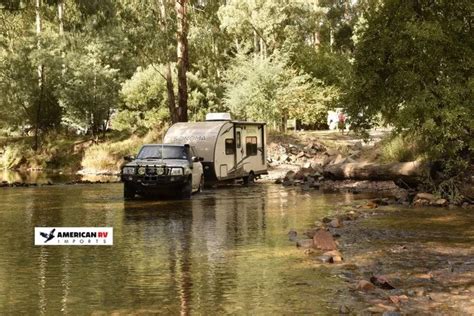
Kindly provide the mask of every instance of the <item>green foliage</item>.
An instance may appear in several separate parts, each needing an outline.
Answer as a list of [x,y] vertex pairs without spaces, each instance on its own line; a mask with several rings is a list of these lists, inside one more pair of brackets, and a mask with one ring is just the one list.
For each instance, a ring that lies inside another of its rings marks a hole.
[[383,121],[394,125],[397,132],[419,140],[418,145],[421,152],[427,154],[430,159],[444,161],[445,170],[449,173],[466,168],[472,156],[474,148],[472,140],[474,115],[472,81],[474,47],[471,26],[466,20],[472,10],[472,3],[468,1],[460,1],[418,2],[414,3],[395,0],[388,0],[376,9],[369,10],[366,15],[366,27],[362,28],[355,54],[354,77],[351,91],[346,98],[353,125],[358,128],[367,128],[372,125],[377,114],[381,113]]
[[337,94],[337,90],[332,87],[327,87],[314,80],[308,75],[297,71],[289,67],[284,57],[275,54],[269,58],[251,57],[241,55],[237,56],[235,64],[226,73],[226,83],[225,104],[237,118],[266,121],[277,127],[281,125],[283,119],[292,118],[298,118],[307,124],[320,124],[324,123],[328,107],[333,99]]
[[416,160],[419,157],[417,145],[417,140],[412,138],[406,137],[399,135],[392,135],[392,136],[382,141],[381,146],[381,158],[383,162],[407,162]]
[[117,80],[117,70],[102,62],[100,54],[101,49],[100,44],[95,43],[91,43],[84,48],[84,52],[75,52],[66,57],[66,71],[62,76],[63,80],[62,89],[60,93],[62,102],[65,109],[64,121],[69,125],[73,125],[80,129],[85,130],[91,129],[92,133],[96,133],[100,130],[104,130],[113,109],[118,104],[118,90],[119,84]]

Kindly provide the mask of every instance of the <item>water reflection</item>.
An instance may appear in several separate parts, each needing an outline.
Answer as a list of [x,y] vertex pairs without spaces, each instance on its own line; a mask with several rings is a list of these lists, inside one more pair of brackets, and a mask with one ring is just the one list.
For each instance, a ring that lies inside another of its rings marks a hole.
[[115,182],[119,180],[118,176],[100,175],[90,175],[68,174],[64,174],[59,172],[47,171],[24,171],[8,170],[0,169],[0,181],[6,181],[10,183],[18,182],[31,184],[34,183],[38,184],[53,183],[66,183],[72,181],[79,181],[79,180],[95,182],[98,181],[106,182],[107,181],[111,182]]

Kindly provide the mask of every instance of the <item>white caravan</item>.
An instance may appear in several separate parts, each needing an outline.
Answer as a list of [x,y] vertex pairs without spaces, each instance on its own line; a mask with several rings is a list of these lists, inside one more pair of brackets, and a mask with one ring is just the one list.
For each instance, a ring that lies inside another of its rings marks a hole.
[[257,177],[263,174],[267,174],[266,151],[266,123],[233,121],[229,113],[208,113],[204,122],[189,122],[177,123],[171,126],[164,137],[164,144],[188,144],[193,146],[198,156],[203,158],[204,175],[206,184],[213,184],[217,182],[236,179],[241,179],[246,183],[251,182]]

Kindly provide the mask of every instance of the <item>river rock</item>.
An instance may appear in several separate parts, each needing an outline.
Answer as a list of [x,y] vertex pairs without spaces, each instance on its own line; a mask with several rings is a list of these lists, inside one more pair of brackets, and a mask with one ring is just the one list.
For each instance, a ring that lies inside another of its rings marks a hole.
[[423,193],[417,193],[415,197],[415,200],[422,199],[422,200],[435,201],[436,199],[436,198],[433,194],[427,193],[421,192]]
[[365,280],[360,280],[357,284],[356,288],[357,290],[366,291],[371,291],[375,289],[375,286],[371,283]]
[[297,241],[296,246],[299,248],[311,248],[315,245],[313,243],[313,239],[302,239]]
[[334,263],[339,263],[343,261],[343,259],[342,255],[339,251],[335,250],[331,251],[329,251],[324,253],[323,256],[328,256],[331,258],[329,262]]
[[296,231],[292,229],[292,231],[291,229],[288,233],[288,237],[290,241],[296,241],[297,239],[297,233]]
[[370,279],[371,282],[376,286],[380,288],[389,290],[394,289],[395,289],[395,287],[391,285],[391,284],[387,277],[383,276],[384,275],[380,275],[378,276],[372,276]]
[[314,235],[312,240],[315,247],[320,249],[323,250],[336,250],[337,246],[335,241],[332,235],[328,231],[321,229],[314,234]]
[[329,224],[332,228],[341,228],[343,225],[342,220],[338,219],[340,218],[336,218],[332,220],[331,221]]
[[446,199],[440,198],[442,199],[438,199],[435,201],[435,205],[440,206],[445,206],[449,203],[448,202]]

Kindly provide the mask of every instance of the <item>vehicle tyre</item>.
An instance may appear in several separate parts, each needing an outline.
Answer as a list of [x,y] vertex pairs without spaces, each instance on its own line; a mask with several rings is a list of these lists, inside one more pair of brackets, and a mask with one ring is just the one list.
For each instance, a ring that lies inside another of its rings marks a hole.
[[136,191],[133,185],[125,182],[124,185],[124,192],[123,190],[124,199],[129,200],[131,200],[135,198]]
[[201,175],[200,183],[198,188],[197,192],[200,192],[198,193],[202,192],[203,189],[205,184],[204,183],[204,175]]
[[187,182],[184,185],[181,190],[181,198],[186,199],[187,199],[191,198],[192,190],[192,180],[190,177]]
[[248,185],[252,183],[254,183],[255,177],[254,173],[252,172],[254,171],[251,171],[248,176],[244,177],[243,176],[243,181],[244,185]]

